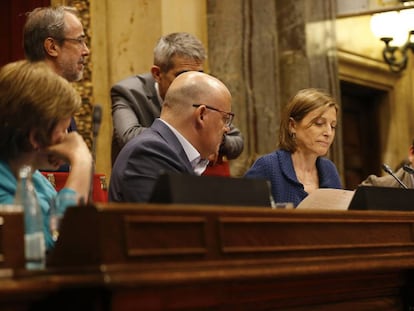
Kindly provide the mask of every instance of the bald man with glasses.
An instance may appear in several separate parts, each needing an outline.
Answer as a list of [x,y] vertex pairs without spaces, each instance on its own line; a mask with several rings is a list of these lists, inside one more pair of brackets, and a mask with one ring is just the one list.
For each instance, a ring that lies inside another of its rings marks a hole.
[[223,136],[229,131],[234,115],[231,111],[231,95],[228,89],[220,80],[207,74],[195,71],[190,71],[181,74],[172,82],[166,94],[159,118],[154,121],[152,125],[140,134],[129,141],[120,152],[114,164],[109,189],[109,200],[119,202],[148,202],[155,183],[161,173],[171,172],[184,174],[201,175],[207,167],[209,157],[213,154],[217,153],[223,140]]

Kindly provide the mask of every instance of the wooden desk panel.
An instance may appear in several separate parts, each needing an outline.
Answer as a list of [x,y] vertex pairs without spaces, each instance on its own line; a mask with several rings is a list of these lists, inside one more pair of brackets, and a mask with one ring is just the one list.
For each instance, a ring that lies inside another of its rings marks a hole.
[[25,266],[24,249],[24,232],[23,213],[20,211],[15,211],[11,205],[0,205],[0,278],[12,274],[12,269],[21,268]]
[[103,204],[96,207],[82,207],[70,209],[63,220],[61,235],[54,251],[49,258],[49,270],[38,276],[21,276],[16,283],[37,279],[44,287],[35,305],[42,309],[62,308],[62,301],[72,308],[81,308],[83,304],[95,310],[290,310],[411,310],[414,298],[412,270],[414,266],[414,253],[413,234],[414,212],[385,212],[351,211],[343,212],[280,210],[252,208],[133,204]]
[[279,265],[288,262],[297,264],[302,263],[307,270],[313,262],[328,261],[336,265],[344,264],[344,269],[353,260],[360,265],[365,259],[371,266],[373,259],[379,265],[391,266],[394,259],[400,265],[410,265],[414,254],[413,228],[414,214],[407,212],[368,212],[364,211],[330,212],[307,212],[292,210],[274,210],[263,208],[248,208],[210,207],[174,205],[125,205],[107,204],[99,205],[97,209],[87,207],[70,209],[64,219],[61,236],[51,257],[50,264],[55,266],[92,265],[112,265],[129,263],[176,262],[190,262],[208,264],[212,262],[224,264],[228,261],[235,262],[246,260],[252,262],[270,259]]

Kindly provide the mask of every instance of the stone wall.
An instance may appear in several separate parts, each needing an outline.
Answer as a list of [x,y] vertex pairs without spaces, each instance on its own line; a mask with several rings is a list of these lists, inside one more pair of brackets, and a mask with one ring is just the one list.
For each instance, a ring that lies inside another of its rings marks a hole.
[[[241,176],[258,156],[277,149],[280,117],[280,113],[287,101],[300,89],[308,87],[323,88],[338,98],[339,94],[336,56],[335,51],[334,2],[325,0],[301,1],[234,0],[208,0],[208,34],[210,62],[210,72],[221,79],[229,86],[234,98],[235,123],[241,130],[245,137],[245,150],[239,159],[232,161],[232,175]],[[341,167],[340,130],[331,154],[339,167]]]

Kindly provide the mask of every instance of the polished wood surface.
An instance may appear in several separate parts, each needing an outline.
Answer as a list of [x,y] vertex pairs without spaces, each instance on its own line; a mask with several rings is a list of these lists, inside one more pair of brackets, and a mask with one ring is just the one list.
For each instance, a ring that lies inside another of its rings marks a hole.
[[414,214],[407,212],[339,211],[332,212],[324,211],[276,210],[262,208],[189,206],[181,205],[99,204],[95,207],[88,206],[72,208],[66,214],[62,224],[62,230],[54,252],[49,255],[49,268],[45,271],[30,273],[20,269],[0,283],[0,303],[25,303],[11,298],[23,295],[32,309],[52,309],[67,310],[76,308],[92,310],[345,310],[410,310],[412,306],[412,270],[414,266],[414,251],[413,234]]
[[12,274],[12,270],[18,268],[23,268],[25,263],[24,256],[24,238],[23,215],[22,211],[18,211],[19,207],[11,205],[0,205],[0,277],[4,275],[8,276],[8,275]]

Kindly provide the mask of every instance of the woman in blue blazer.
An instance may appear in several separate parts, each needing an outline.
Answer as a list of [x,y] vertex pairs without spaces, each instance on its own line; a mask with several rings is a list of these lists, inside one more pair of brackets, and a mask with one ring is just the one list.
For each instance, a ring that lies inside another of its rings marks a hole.
[[325,157],[334,139],[337,122],[338,106],[332,97],[320,90],[310,88],[301,90],[289,101],[281,118],[279,134],[279,149],[271,153],[258,158],[250,169],[246,172],[245,177],[266,179],[270,181],[271,187],[271,193],[276,203],[284,203],[291,202],[295,207],[311,192],[319,188],[342,188],[340,178],[334,163]]

